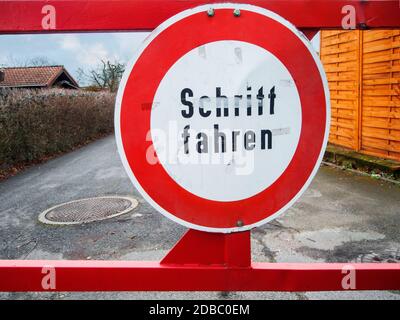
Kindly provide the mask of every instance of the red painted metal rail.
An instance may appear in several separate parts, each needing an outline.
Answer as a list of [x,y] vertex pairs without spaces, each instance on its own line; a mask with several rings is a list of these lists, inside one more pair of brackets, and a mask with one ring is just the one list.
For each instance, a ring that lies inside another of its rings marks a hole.
[[[288,263],[253,263],[251,267],[245,268],[230,268],[222,266],[175,266],[161,265],[156,262],[100,261],[0,261],[0,291],[138,291],[333,291],[345,290],[341,285],[344,275],[341,270],[348,264],[324,264]],[[352,264],[356,271],[356,285],[355,290],[400,290],[400,269],[394,264]],[[45,275],[42,271],[43,266],[51,266],[55,268],[55,289],[43,289],[42,282]]]
[[[98,0],[86,1],[61,0],[57,1],[0,1],[0,33],[65,32],[116,31],[153,30],[162,22],[180,11],[204,4],[210,4],[225,1],[185,0],[110,0],[104,1]],[[301,29],[341,28],[344,15],[342,11],[344,6],[349,5],[354,6],[356,14],[356,27],[383,28],[400,27],[400,13],[399,0],[283,0],[230,0],[231,3],[246,3],[256,5],[273,11],[285,18]],[[42,11],[45,5],[52,5],[56,11],[56,29],[43,29],[42,20],[46,13]]]
[[[106,261],[48,261],[0,260],[0,291],[201,291],[298,291],[361,290],[400,290],[400,264],[388,263],[365,264],[323,263],[251,263],[250,244],[250,232],[227,234],[215,234],[189,230],[164,259],[160,262]],[[50,276],[53,271],[53,286],[50,285]],[[345,280],[350,276],[354,278],[350,281]]]

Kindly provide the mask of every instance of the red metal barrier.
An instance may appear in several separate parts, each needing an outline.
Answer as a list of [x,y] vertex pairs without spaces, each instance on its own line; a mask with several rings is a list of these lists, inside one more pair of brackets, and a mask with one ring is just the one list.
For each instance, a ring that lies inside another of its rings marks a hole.
[[[250,232],[227,234],[214,234],[190,230],[161,262],[108,261],[44,261],[0,260],[0,291],[314,291],[345,290],[346,278],[351,271],[354,277],[354,290],[400,290],[400,264],[382,263],[345,264],[341,263],[250,263]],[[46,278],[54,271],[54,288],[49,288]]]
[[[112,0],[106,1],[102,0],[82,1],[68,0],[50,1],[0,1],[0,33],[62,32],[71,31],[76,32],[97,31],[152,30],[162,22],[180,11],[204,4],[220,2],[222,1],[192,0]],[[230,3],[246,3],[256,5],[274,11],[301,29],[342,28],[342,20],[345,14],[341,12],[344,6],[352,4],[356,13],[356,23],[357,27],[382,28],[394,28],[400,26],[400,9],[398,0],[371,0],[367,1],[355,0],[242,0],[231,0]],[[52,5],[56,10],[56,29],[43,29],[42,20],[47,11],[42,9],[47,5]]]
[[[227,234],[213,234],[190,230],[161,262],[105,261],[56,261],[0,260],[0,291],[177,291],[192,291],[196,290],[213,291],[317,291],[353,289],[360,290],[400,290],[400,265],[384,263],[376,264],[326,263],[251,263],[250,244],[250,232]],[[178,12],[198,5],[221,1],[179,0],[137,0],[125,1],[0,1],[0,33],[4,34],[25,33],[106,31],[143,30],[152,30],[162,22]],[[286,1],[276,0],[267,1],[249,0],[245,2],[274,11],[305,31],[309,38],[320,28],[341,28],[343,16],[342,10],[345,5],[352,5],[356,10],[356,27],[383,28],[400,27],[400,14],[399,1],[301,0]],[[42,22],[48,11],[42,9],[48,4],[56,9],[56,23],[54,27],[44,28]],[[346,282],[351,275],[351,282]],[[244,2],[233,0],[229,2]]]

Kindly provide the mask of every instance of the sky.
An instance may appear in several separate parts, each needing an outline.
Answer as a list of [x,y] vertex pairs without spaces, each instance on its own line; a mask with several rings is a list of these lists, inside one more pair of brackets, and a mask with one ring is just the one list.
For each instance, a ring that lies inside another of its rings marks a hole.
[[[86,33],[54,34],[11,35],[0,35],[0,66],[14,66],[17,64],[23,64],[31,59],[41,57],[45,57],[49,60],[51,64],[62,65],[69,71],[76,80],[79,80],[77,70],[81,68],[86,71],[93,69],[98,65],[101,59],[126,63],[132,57],[133,53],[139,46],[149,33],[145,32],[133,32],[129,33]],[[319,52],[319,37],[315,37],[313,41],[314,48]],[[81,85],[86,84],[81,81]]]
[[81,68],[87,71],[96,67],[99,63],[101,59],[126,63],[130,58],[135,49],[139,46],[149,33],[143,32],[137,32],[133,33],[113,33],[47,34],[17,35],[0,35],[0,66],[14,66],[38,57],[45,57],[49,60],[51,64],[60,65],[64,65],[68,72],[70,72],[75,79],[78,77],[77,70]]

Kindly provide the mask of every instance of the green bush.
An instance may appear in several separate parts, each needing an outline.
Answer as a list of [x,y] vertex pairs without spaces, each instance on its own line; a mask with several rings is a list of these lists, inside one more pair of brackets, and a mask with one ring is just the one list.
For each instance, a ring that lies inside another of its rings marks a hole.
[[89,141],[113,131],[113,115],[115,95],[107,92],[90,92],[58,89],[40,90],[16,89],[12,90],[0,89],[0,169],[17,163],[34,161],[52,155],[70,150]]

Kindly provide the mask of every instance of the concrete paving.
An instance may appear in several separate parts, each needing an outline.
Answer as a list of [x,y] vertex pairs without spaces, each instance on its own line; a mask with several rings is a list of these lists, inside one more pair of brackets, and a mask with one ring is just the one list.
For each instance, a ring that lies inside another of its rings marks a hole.
[[[14,177],[0,183],[0,259],[115,259],[123,260],[136,259],[151,260],[160,259],[184,233],[186,229],[163,217],[145,202],[131,184],[122,166],[117,153],[114,137],[110,136],[66,155],[29,169]],[[254,261],[289,262],[343,262],[366,261],[372,257],[383,259],[392,253],[400,253],[400,187],[367,177],[323,166],[307,191],[294,206],[278,219],[252,232],[252,253]],[[400,299],[400,291],[347,291],[343,292],[307,292],[295,293],[273,292],[194,292],[171,293],[167,292],[153,293],[139,292],[129,293],[0,293],[0,299],[188,299]],[[37,217],[45,209],[64,202],[88,197],[106,195],[129,195],[139,199],[139,206],[130,213],[108,220],[73,226],[52,226],[39,223]]]

